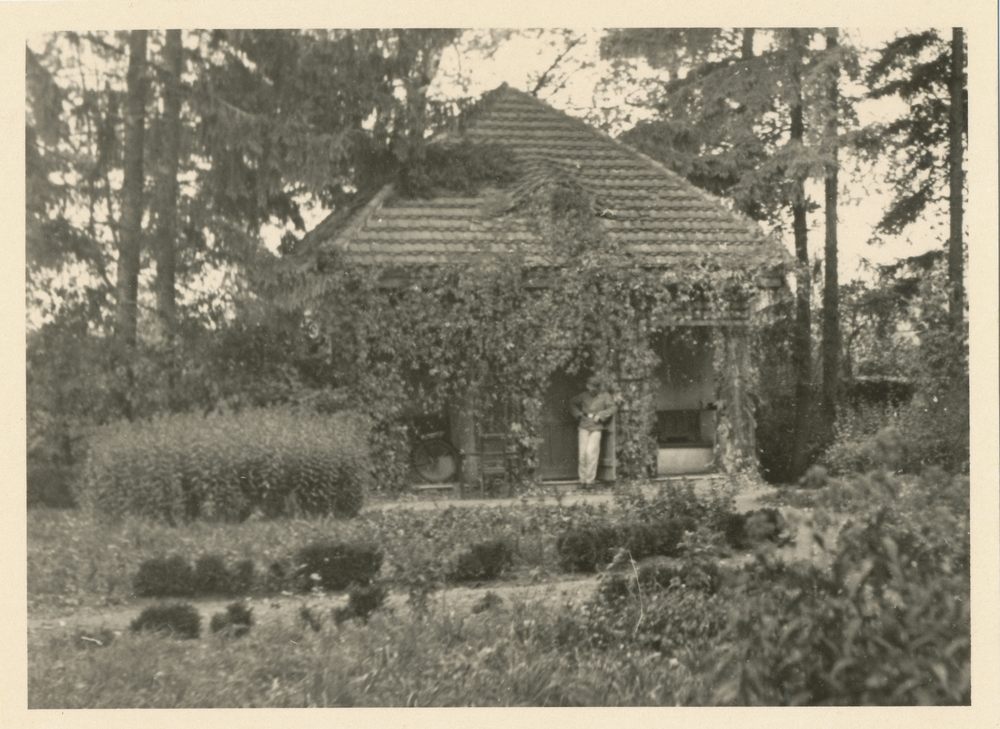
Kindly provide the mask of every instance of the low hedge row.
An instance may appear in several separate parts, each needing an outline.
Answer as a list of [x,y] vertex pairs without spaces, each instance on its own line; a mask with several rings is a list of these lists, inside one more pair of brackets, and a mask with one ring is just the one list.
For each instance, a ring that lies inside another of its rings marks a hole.
[[[649,521],[627,521],[619,524],[597,523],[572,528],[560,535],[556,544],[560,568],[567,572],[592,572],[613,562],[622,549],[632,559],[637,561],[651,557],[679,557],[683,552],[682,543],[685,533],[696,530],[699,522],[692,516],[679,516]],[[765,540],[781,544],[787,539],[785,521],[777,509],[767,508],[741,514],[733,513],[717,516],[711,526],[720,531],[728,545],[735,549],[748,549]]]
[[359,513],[371,473],[364,420],[347,411],[328,416],[292,409],[271,409],[212,415],[177,414],[143,422],[114,424],[105,428],[91,439],[85,471],[74,496],[81,506],[113,519],[131,514],[175,524],[198,519],[241,522],[255,511],[265,517],[293,514],[331,514],[348,518]]
[[240,596],[256,591],[273,592],[284,590],[308,592],[314,589],[337,591],[352,586],[367,587],[382,566],[383,553],[373,544],[351,544],[335,542],[316,542],[297,551],[288,563],[274,562],[264,574],[257,574],[252,560],[242,560],[229,569],[219,555],[205,555],[198,559],[193,568],[182,556],[159,557],[143,561],[133,580],[133,595],[137,597],[190,597],[211,595]]

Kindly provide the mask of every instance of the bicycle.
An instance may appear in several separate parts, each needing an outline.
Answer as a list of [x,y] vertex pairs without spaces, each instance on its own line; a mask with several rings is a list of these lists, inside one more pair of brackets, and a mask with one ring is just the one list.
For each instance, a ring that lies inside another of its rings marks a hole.
[[441,431],[422,434],[417,436],[417,441],[411,452],[411,465],[419,476],[429,483],[442,483],[454,478],[457,473],[459,464],[459,453],[444,437],[445,433]]

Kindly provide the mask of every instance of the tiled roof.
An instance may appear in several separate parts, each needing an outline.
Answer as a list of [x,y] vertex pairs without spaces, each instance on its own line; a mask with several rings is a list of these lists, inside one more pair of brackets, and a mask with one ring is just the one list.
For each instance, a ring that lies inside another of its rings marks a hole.
[[395,266],[430,265],[467,260],[485,250],[501,251],[519,244],[543,254],[536,228],[520,215],[518,205],[555,180],[571,178],[593,196],[601,222],[614,242],[649,266],[665,266],[681,257],[697,254],[781,256],[779,246],[754,223],[728,210],[722,203],[658,163],[578,120],[504,84],[488,94],[462,134],[469,141],[507,146],[519,163],[520,178],[509,188],[482,190],[474,197],[457,197],[451,192],[431,199],[406,199],[394,195],[388,186],[349,219],[332,215],[307,236],[309,247],[338,250],[348,261],[362,265]]

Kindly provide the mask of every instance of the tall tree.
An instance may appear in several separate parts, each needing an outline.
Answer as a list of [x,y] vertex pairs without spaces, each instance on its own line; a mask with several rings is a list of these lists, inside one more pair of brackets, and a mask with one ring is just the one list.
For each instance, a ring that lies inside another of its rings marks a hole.
[[[795,431],[797,435],[792,445],[792,469],[794,473],[804,472],[808,460],[810,444],[807,439],[813,405],[812,390],[812,333],[811,328],[812,288],[808,242],[807,199],[805,189],[808,169],[797,165],[791,169],[790,182],[791,191],[790,202],[795,252],[800,274],[796,288],[796,310],[793,340],[793,366],[795,374]],[[793,154],[802,150],[805,139],[805,115],[803,87],[803,62],[806,52],[807,36],[800,30],[787,31],[791,96],[789,104],[790,129],[788,145]]]
[[116,334],[120,342],[128,348],[134,347],[136,340],[138,283],[143,210],[143,160],[146,92],[148,85],[146,62],[147,31],[134,29],[129,36],[129,61],[124,123],[123,198],[118,253],[116,314]]
[[891,165],[888,177],[894,196],[877,227],[880,233],[898,234],[942,204],[946,205],[949,217],[948,266],[951,291],[951,314],[953,322],[960,323],[964,317],[964,238],[963,221],[965,181],[963,167],[967,130],[966,38],[962,28],[954,28],[949,41],[935,29],[905,34],[893,39],[880,49],[874,63],[867,69],[866,82],[872,99],[898,96],[907,106],[906,113],[890,123],[873,125],[865,134],[866,149],[873,157],[886,157]]
[[[824,274],[822,321],[822,403],[827,429],[831,428],[835,420],[840,378],[840,361],[841,339],[839,303],[838,254],[838,199],[839,145],[838,134],[840,65],[835,56],[828,64],[828,82],[826,122],[824,140],[825,151],[828,162],[824,182],[825,218]],[[838,29],[829,27],[825,32],[827,51],[834,55],[839,47]]]
[[949,202],[950,232],[948,248],[948,269],[951,292],[949,307],[951,318],[956,328],[963,322],[965,304],[964,277],[963,213],[964,175],[963,163],[964,151],[964,136],[966,128],[965,109],[965,62],[963,29],[957,27],[952,30],[949,87]]
[[[792,471],[802,472],[807,464],[813,439],[812,266],[808,243],[808,216],[815,205],[807,196],[806,183],[811,177],[825,180],[827,208],[826,253],[828,277],[824,304],[829,306],[828,330],[839,322],[836,305],[836,212],[838,115],[844,102],[834,86],[844,54],[836,35],[827,31],[827,48],[818,47],[820,33],[815,29],[790,28],[773,30],[748,29],[615,31],[608,35],[604,53],[638,55],[670,73],[660,95],[652,95],[648,103],[660,113],[657,120],[638,125],[622,137],[710,192],[731,197],[736,208],[752,217],[781,226],[790,218],[795,255],[798,262],[795,314],[790,347],[795,396],[791,447]],[[830,414],[836,386],[837,332],[825,337],[824,362],[831,391],[824,399]]]
[[163,110],[160,120],[160,144],[155,176],[156,198],[154,202],[155,229],[152,243],[156,269],[155,289],[157,315],[163,336],[168,339],[172,338],[176,327],[176,268],[178,224],[178,175],[181,128],[181,77],[183,62],[183,51],[181,31],[177,29],[166,30],[166,40],[162,51],[163,93]]

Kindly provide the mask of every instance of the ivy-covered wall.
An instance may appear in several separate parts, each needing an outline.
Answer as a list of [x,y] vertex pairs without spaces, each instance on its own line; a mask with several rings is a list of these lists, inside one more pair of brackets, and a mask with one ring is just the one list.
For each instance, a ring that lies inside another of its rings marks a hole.
[[663,331],[684,338],[686,320],[731,322],[710,328],[719,419],[718,464],[728,470],[754,468],[753,425],[754,364],[751,343],[755,323],[749,318],[760,275],[773,272],[775,261],[728,254],[725,260],[708,256],[681,258],[672,267],[646,267],[615,248],[582,189],[567,179],[512,212],[533,222],[559,266],[542,271],[535,264],[538,252],[511,246],[504,253],[484,252],[471,263],[411,269],[391,287],[378,267],[348,266],[333,253],[322,260],[284,266],[275,285],[285,303],[307,312],[319,347],[326,347],[358,409],[371,415],[376,424],[373,436],[381,487],[394,490],[405,483],[413,420],[420,414],[447,412],[449,404],[464,397],[480,423],[505,412],[507,433],[520,451],[527,474],[537,465],[538,427],[543,397],[554,372],[598,372],[614,383],[618,401],[618,478],[650,476],[656,465],[654,372],[661,363],[655,348]]

